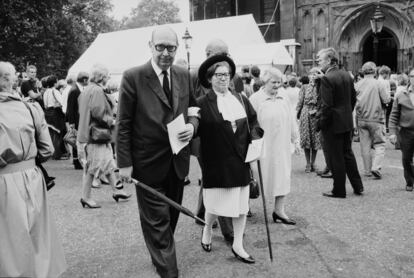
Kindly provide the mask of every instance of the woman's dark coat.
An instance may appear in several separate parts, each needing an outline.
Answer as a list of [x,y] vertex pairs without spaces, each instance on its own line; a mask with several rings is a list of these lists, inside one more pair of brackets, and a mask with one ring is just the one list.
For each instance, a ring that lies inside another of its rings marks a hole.
[[[208,93],[197,100],[200,110],[200,123],[198,132],[201,142],[201,151],[203,182],[203,188],[226,188],[244,186],[248,185],[250,178],[249,163],[244,163],[249,143],[253,139],[259,139],[262,135],[262,131],[258,124],[255,111],[246,97],[242,96],[251,131],[250,137],[246,118],[240,119],[236,121],[237,129],[234,133],[230,122],[224,120],[218,109],[217,102],[217,96],[211,88]],[[240,94],[236,94],[236,98],[242,103]]]

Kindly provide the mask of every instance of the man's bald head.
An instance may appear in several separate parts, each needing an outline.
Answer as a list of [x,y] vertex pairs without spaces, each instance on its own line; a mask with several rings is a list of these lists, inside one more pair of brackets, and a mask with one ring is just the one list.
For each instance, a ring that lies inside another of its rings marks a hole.
[[167,26],[160,26],[153,29],[151,37],[151,41],[152,43],[156,42],[161,39],[162,40],[171,40],[171,39],[175,40],[177,47],[178,45],[178,37],[176,33],[171,27]]
[[206,56],[209,57],[213,55],[222,54],[228,54],[228,46],[223,40],[219,39],[212,39],[207,45],[205,50],[206,52]]

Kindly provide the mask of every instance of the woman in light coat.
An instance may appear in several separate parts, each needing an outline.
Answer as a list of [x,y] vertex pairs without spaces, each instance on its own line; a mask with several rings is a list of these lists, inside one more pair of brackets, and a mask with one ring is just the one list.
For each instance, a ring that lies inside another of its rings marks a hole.
[[256,111],[259,124],[264,129],[264,144],[261,160],[261,164],[265,194],[275,199],[275,204],[272,216],[275,223],[280,222],[291,225],[297,224],[287,216],[285,212],[285,196],[290,192],[291,178],[291,143],[295,142],[298,136],[297,131],[296,118],[293,116],[292,107],[287,99],[279,95],[279,90],[282,85],[282,74],[277,68],[270,68],[264,71],[262,79],[264,83],[263,87],[256,93],[250,97],[250,102]]
[[54,150],[42,109],[38,103],[23,103],[22,99],[11,91],[15,76],[15,70],[12,64],[0,61],[0,277],[57,277],[65,271],[66,263],[63,252],[51,214],[48,208],[46,190],[46,184],[41,171],[35,164],[35,157],[42,163],[52,156]]
[[114,172],[116,166],[111,145],[115,123],[114,115],[115,103],[105,92],[105,86],[109,78],[109,73],[107,68],[101,65],[94,65],[90,75],[90,83],[79,97],[79,111],[80,117],[77,138],[79,155],[84,165],[82,198],[80,199],[81,205],[85,208],[100,208],[101,206],[94,201],[91,196],[91,188],[94,177],[100,177],[104,176],[108,179],[113,191],[112,197],[116,201],[129,199],[132,194],[127,194],[124,190],[116,188],[116,178]]

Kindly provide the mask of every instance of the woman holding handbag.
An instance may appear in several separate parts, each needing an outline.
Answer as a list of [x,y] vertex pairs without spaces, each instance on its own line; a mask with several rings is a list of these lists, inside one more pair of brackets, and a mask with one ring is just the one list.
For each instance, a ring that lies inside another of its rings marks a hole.
[[[259,137],[258,132],[259,128],[256,119],[256,115],[247,98],[241,95],[233,95],[229,88],[229,84],[235,73],[235,65],[231,58],[224,54],[209,57],[199,68],[198,76],[201,83],[204,87],[209,88],[208,93],[198,99],[200,110],[200,122],[198,133],[201,143],[201,154],[203,178],[203,200],[205,207],[205,225],[202,232],[201,245],[206,252],[212,252],[212,226],[218,216],[231,217],[234,231],[234,240],[232,246],[232,251],[236,258],[245,263],[252,263],[256,261],[243,248],[243,237],[248,209],[250,172],[249,164],[245,162],[248,146],[251,140]],[[250,124],[251,136],[248,128]]]
[[79,97],[79,114],[80,114],[78,135],[77,136],[79,156],[84,165],[83,184],[83,193],[80,201],[82,206],[88,208],[101,208],[91,197],[91,188],[94,177],[106,176],[113,190],[113,199],[117,202],[121,199],[125,200],[130,198],[132,194],[128,194],[121,190],[117,190],[115,186],[116,182],[114,171],[116,168],[111,144],[113,131],[115,126],[114,112],[115,106],[112,99],[105,93],[105,86],[109,78],[108,69],[101,65],[95,65],[92,69],[90,76],[90,83]]

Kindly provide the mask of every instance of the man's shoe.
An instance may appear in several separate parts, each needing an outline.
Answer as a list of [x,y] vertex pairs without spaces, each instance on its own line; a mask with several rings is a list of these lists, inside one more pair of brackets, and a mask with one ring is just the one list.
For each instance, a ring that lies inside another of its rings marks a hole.
[[371,172],[373,176],[377,179],[381,179],[382,177],[382,176],[379,170],[372,170]]
[[317,170],[316,172],[318,176],[321,176],[322,174],[326,174],[330,172],[331,171],[327,168],[326,168],[322,170]]
[[406,191],[408,191],[412,192],[413,190],[413,185],[406,185]]
[[326,192],[321,194],[326,197],[337,198],[346,198],[346,196],[344,195],[338,195],[334,194],[331,192]]
[[328,172],[320,175],[321,178],[333,178],[333,176],[331,172],[329,170]]
[[354,191],[354,194],[360,196],[362,196],[364,191],[363,188],[362,190],[358,190]]

